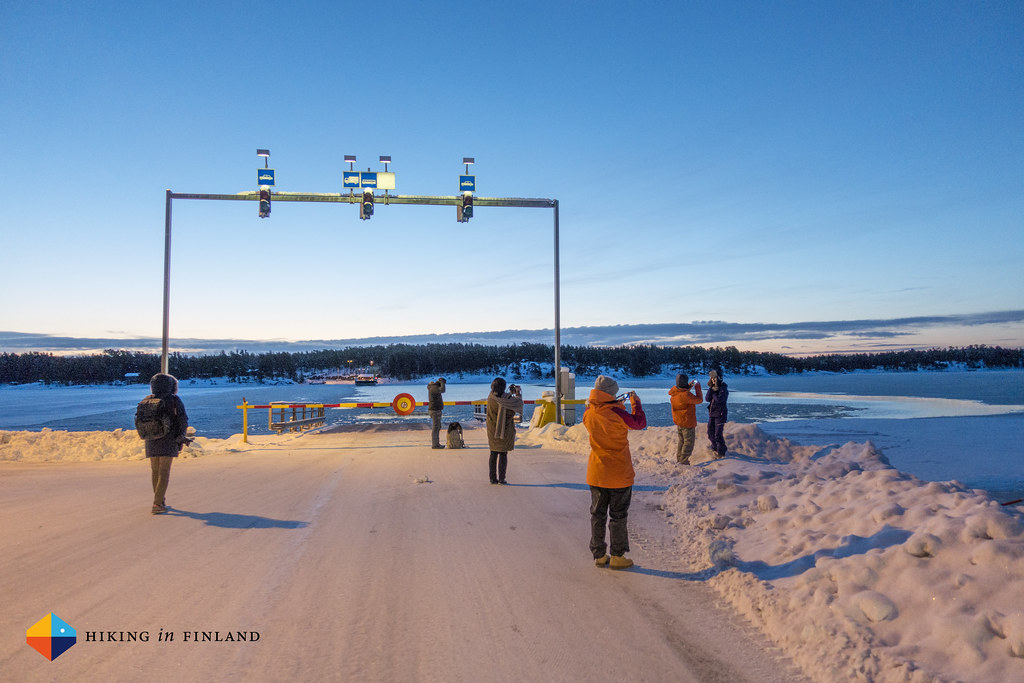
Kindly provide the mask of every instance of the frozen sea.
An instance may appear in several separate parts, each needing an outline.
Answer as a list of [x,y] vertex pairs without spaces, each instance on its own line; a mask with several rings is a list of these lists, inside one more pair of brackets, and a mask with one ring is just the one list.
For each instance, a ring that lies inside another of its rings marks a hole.
[[[945,371],[941,372],[865,373],[726,377],[730,390],[730,422],[757,423],[765,432],[802,443],[822,445],[872,441],[896,468],[930,481],[956,480],[1003,498],[1024,496],[1024,370]],[[238,384],[222,380],[214,382],[183,381],[179,391],[198,434],[212,438],[225,438],[242,431],[242,398],[255,405],[276,401],[326,403],[355,402],[390,402],[398,393],[409,393],[419,401],[427,400],[426,381],[362,386],[347,384]],[[136,402],[149,392],[147,385],[58,387],[35,385],[0,385],[0,430],[37,430],[100,431],[131,428]],[[650,426],[672,425],[667,392],[673,381],[669,378],[633,380],[619,377],[620,391],[636,390],[644,405]],[[385,422],[411,424],[429,421],[422,409],[404,418],[388,409],[329,409],[327,418],[330,425]],[[450,376],[445,401],[464,401],[486,398],[489,384],[475,377],[462,382]],[[252,434],[268,434],[267,410],[251,411],[248,428]],[[445,409],[445,421],[473,422],[471,407],[451,406]],[[537,399],[551,384],[514,380],[523,386],[525,399]],[[594,378],[577,377],[577,398],[586,398]],[[698,420],[706,421],[706,413],[698,406]]]

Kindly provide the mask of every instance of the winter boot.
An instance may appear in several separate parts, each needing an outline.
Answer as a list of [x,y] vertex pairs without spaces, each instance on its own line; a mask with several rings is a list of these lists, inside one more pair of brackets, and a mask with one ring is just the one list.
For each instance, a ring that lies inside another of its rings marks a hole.
[[623,556],[610,556],[610,567],[613,569],[626,569],[633,566],[634,562],[630,559]]

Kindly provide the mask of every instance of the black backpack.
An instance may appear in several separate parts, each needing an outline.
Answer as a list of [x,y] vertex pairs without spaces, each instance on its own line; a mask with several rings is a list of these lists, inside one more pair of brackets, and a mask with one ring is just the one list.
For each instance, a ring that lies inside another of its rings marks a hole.
[[172,431],[174,410],[170,403],[171,399],[149,396],[138,403],[135,419],[136,430],[141,438],[146,441],[151,441],[167,437]]

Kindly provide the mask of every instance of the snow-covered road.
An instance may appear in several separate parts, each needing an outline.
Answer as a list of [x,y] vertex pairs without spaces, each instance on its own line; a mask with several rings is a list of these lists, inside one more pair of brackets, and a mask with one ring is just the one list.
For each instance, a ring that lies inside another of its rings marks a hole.
[[[0,473],[0,588],[3,606],[0,671],[4,680],[165,680],[558,681],[581,680],[718,681],[791,681],[803,679],[762,636],[717,604],[717,595],[697,576],[685,574],[672,543],[673,533],[659,509],[662,491],[650,486],[635,490],[630,519],[635,569],[621,572],[593,567],[587,547],[589,498],[578,456],[534,448],[510,456],[509,487],[489,486],[483,430],[468,430],[468,451],[432,451],[426,431],[309,435],[281,447],[176,461],[167,497],[172,514],[151,516],[148,465],[142,461],[44,465],[10,462]],[[51,663],[25,644],[25,630],[51,611],[77,630],[77,644]]]

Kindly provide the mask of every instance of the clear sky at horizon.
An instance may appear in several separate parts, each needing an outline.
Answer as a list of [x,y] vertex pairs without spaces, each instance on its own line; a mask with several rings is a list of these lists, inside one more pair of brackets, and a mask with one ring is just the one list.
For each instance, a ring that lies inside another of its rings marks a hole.
[[[778,323],[970,315],[1024,310],[1024,4],[1017,2],[706,2],[635,5],[609,2],[425,2],[72,3],[11,1],[0,4],[0,125],[6,182],[3,195],[0,330],[72,336],[154,337],[162,330],[164,192],[231,193],[255,189],[256,147],[270,148],[279,192],[340,192],[345,153],[357,155],[357,170],[383,170],[377,156],[391,154],[399,194],[454,195],[464,156],[474,156],[479,196],[558,198],[560,207],[562,325],[566,327],[707,321]],[[552,327],[552,216],[549,210],[480,207],[469,224],[457,224],[453,207],[379,206],[372,220],[360,222],[356,205],[275,203],[271,218],[259,220],[255,202],[175,202],[170,335],[183,338],[321,339]],[[1024,319],[932,331],[923,344],[1024,346]]]

